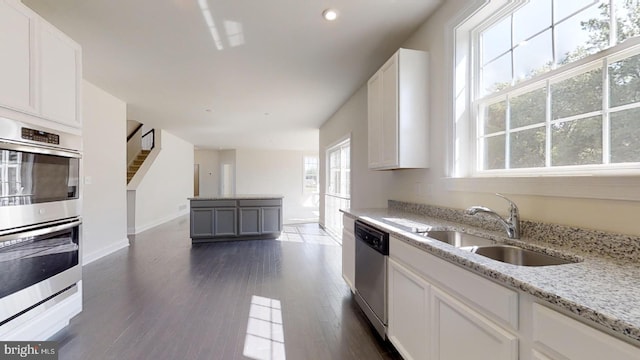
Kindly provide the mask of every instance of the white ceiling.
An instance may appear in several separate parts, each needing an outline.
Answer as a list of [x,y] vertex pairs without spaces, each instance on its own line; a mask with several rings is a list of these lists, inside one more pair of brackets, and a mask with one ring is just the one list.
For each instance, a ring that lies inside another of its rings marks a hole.
[[[317,150],[319,128],[375,71],[429,15],[440,0],[97,0],[22,0],[30,7],[82,45],[84,78],[126,102],[129,119],[165,129],[203,149],[255,148]],[[338,9],[340,16],[335,22],[327,22],[321,16],[322,11],[330,6]],[[222,49],[218,48],[204,14],[209,9]]]

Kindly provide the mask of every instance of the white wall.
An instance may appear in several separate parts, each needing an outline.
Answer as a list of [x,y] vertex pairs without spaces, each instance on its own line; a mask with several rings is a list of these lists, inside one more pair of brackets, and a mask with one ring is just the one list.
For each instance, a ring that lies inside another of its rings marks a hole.
[[326,151],[329,147],[350,136],[351,142],[350,148],[351,162],[351,208],[386,207],[387,198],[386,187],[390,174],[389,172],[374,171],[368,170],[368,152],[367,147],[368,141],[367,118],[367,88],[366,83],[320,128],[320,137],[319,141],[320,149],[320,223],[324,225],[324,196],[326,188]]
[[[452,92],[450,68],[453,61],[445,31],[456,17],[470,2],[462,0],[448,0],[406,41],[403,47],[430,51],[429,80],[430,127],[429,131],[430,145],[430,156],[431,168],[424,170],[405,170],[388,172],[389,186],[376,188],[371,186],[369,178],[362,175],[368,172],[359,162],[364,162],[365,156],[352,155],[353,207],[366,207],[380,198],[425,203],[460,209],[479,204],[485,205],[504,213],[507,207],[504,201],[494,196],[490,191],[479,189],[460,191],[452,191],[451,183],[445,179],[447,164],[447,142],[451,140],[447,130],[452,121],[448,94]],[[525,219],[636,235],[640,234],[640,224],[637,219],[640,209],[640,201],[605,200],[544,196],[522,195],[529,192],[514,180],[506,180],[511,190],[508,195],[519,205],[521,215]],[[320,140],[320,150],[334,138],[353,130],[354,134],[362,133],[367,111],[366,88],[359,91],[333,116],[321,127]],[[366,140],[352,141],[352,152],[366,154]],[[368,195],[355,193],[358,189],[366,187],[372,200],[366,204],[359,202]],[[568,189],[572,187],[572,180],[559,183],[558,187]],[[640,185],[629,190],[640,192]]]
[[194,163],[199,165],[199,196],[217,196],[220,192],[220,177],[221,173],[220,168],[220,159],[219,151],[215,150],[194,150]]
[[241,194],[276,194],[283,195],[283,223],[293,223],[318,221],[317,206],[309,206],[309,194],[303,194],[303,160],[305,155],[316,155],[318,154],[299,151],[242,149],[236,149],[236,193]]
[[161,147],[158,155],[136,188],[135,211],[135,234],[175,218],[188,212],[188,198],[193,196],[193,175],[194,153],[193,145],[173,135],[165,130],[156,129],[155,134],[160,137],[160,143],[155,145]]
[[83,263],[88,263],[121,248],[129,245],[126,228],[127,224],[126,183],[126,104],[88,82],[83,81],[83,169],[85,180],[83,187]]

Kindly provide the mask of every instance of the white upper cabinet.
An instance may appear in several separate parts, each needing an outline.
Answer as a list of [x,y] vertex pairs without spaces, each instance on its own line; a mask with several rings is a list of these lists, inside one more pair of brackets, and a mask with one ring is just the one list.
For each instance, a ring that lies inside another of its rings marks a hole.
[[19,2],[0,0],[0,80],[0,104],[12,109],[31,112],[35,112],[35,98],[33,73],[35,69],[33,62],[33,37],[35,26],[35,20],[32,13],[26,9]]
[[0,107],[77,128],[81,127],[80,105],[81,67],[81,47],[20,2],[13,0],[0,0],[0,63]]
[[41,113],[45,118],[75,127],[81,127],[78,99],[81,75],[80,70],[81,55],[79,46],[51,25],[41,21],[40,28],[40,79]]
[[428,162],[428,54],[422,51],[406,49],[400,49],[368,80],[368,130],[369,152],[369,168],[383,170],[406,168],[428,168]]

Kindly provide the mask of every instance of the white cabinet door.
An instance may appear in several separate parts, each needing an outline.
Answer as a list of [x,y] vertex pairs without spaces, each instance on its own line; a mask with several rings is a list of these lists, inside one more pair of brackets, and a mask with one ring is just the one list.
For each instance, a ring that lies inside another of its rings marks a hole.
[[539,352],[535,350],[532,350],[531,355],[531,359],[534,360],[555,360],[551,358],[542,353]]
[[41,113],[43,117],[58,122],[75,127],[81,127],[78,97],[81,74],[80,66],[81,56],[79,47],[58,30],[43,20],[40,24],[40,83]]
[[381,69],[382,77],[382,126],[381,165],[386,168],[391,167],[396,167],[399,165],[398,140],[398,59],[399,53],[397,53],[386,62]]
[[550,357],[558,359],[593,360],[608,359],[625,360],[640,359],[640,348],[635,347],[560,313],[538,304],[533,304],[533,336],[534,348]]
[[35,84],[33,74],[34,69],[33,44],[32,38],[33,34],[35,17],[18,2],[4,0],[0,0],[0,106],[31,112],[35,112],[34,88]]
[[431,340],[432,358],[439,360],[457,360],[461,359],[488,360],[518,360],[518,340],[516,336],[486,318],[461,302],[433,286],[431,292],[432,311],[431,316]]
[[388,276],[388,306],[389,314],[388,335],[389,339],[405,360],[428,359],[429,317],[430,285],[423,279],[397,262],[390,258]]
[[381,73],[379,70],[368,82],[368,158],[369,168],[377,168],[381,166],[382,146],[382,93],[382,80]]
[[400,49],[368,80],[368,96],[369,168],[373,169],[382,170],[405,168],[428,168],[428,96],[427,76],[428,64],[428,54],[422,51],[405,49]]
[[346,228],[343,228],[342,237],[342,273],[343,277],[347,283],[350,287],[352,291],[355,291],[355,238],[354,234],[346,230]]

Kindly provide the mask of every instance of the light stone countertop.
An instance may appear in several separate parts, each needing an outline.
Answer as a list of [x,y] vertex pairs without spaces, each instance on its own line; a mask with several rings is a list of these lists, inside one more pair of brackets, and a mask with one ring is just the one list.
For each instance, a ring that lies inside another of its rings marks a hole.
[[[579,252],[572,248],[534,241],[525,237],[518,240],[509,239],[501,232],[495,232],[401,210],[383,208],[385,209],[341,209],[343,213],[355,219],[359,219],[385,230],[395,237],[432,254],[461,266],[499,283],[524,292],[568,311],[590,322],[594,322],[614,332],[640,347],[640,264],[592,254]],[[456,230],[492,239],[502,243],[511,243],[523,247],[556,255],[581,262],[556,266],[546,266],[534,267],[512,265],[493,260],[411,232],[412,227],[434,230]]]
[[235,194],[233,195],[228,195],[206,196],[201,196],[191,197],[187,199],[190,200],[241,200],[258,199],[262,200],[263,199],[281,199],[285,197],[283,195],[271,194]]

